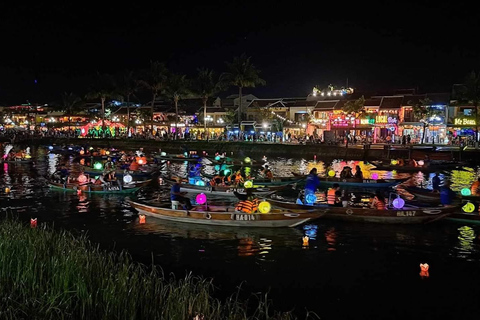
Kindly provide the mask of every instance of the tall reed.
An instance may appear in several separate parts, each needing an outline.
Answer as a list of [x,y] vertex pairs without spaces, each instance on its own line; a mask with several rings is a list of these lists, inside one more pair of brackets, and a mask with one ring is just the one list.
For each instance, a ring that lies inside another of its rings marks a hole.
[[166,278],[158,266],[149,267],[132,261],[130,256],[124,251],[117,254],[104,251],[95,246],[84,236],[75,236],[66,231],[56,231],[48,227],[30,228],[15,220],[6,219],[0,222],[0,319],[165,319],[172,320],[203,319],[207,320],[276,319],[297,319],[291,312],[275,312],[269,310],[270,303],[266,297],[241,301],[236,293],[224,301],[213,297],[213,285],[211,280],[189,274],[184,279]]

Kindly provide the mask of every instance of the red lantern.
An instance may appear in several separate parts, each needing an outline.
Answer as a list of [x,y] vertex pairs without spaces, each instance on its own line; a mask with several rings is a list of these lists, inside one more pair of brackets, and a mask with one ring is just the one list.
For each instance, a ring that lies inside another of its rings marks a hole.
[[140,215],[139,216],[139,223],[141,224],[145,224],[146,220],[146,216],[142,214]]
[[31,228],[36,228],[37,226],[37,218],[31,218],[30,220],[30,224]]

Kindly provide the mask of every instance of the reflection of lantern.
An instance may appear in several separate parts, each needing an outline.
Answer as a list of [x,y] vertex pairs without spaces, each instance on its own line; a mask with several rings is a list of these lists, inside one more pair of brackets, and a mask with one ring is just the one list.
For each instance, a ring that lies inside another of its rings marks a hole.
[[394,208],[398,209],[402,209],[404,207],[405,203],[405,202],[399,195],[397,198],[393,200],[393,204]]
[[429,277],[429,265],[426,263],[422,264],[421,262],[420,267],[420,276],[423,277]]
[[221,157],[217,155],[215,158],[216,161],[218,161],[222,158]]
[[316,195],[312,193],[310,193],[305,196],[305,200],[307,204],[312,204],[316,203],[317,199]]
[[391,162],[392,165],[397,165],[398,164],[398,160],[394,159],[392,159]]
[[30,221],[30,225],[32,228],[36,228],[37,226],[37,218],[31,218]]
[[249,180],[245,182],[244,185],[245,188],[252,188],[253,186],[253,182]]
[[102,170],[102,164],[100,162],[96,162],[94,165],[94,169],[98,170]]
[[111,154],[109,153],[111,152],[107,150],[105,153],[107,155]]
[[302,239],[303,241],[303,246],[308,246],[309,244],[309,238],[308,236],[304,236]]
[[424,161],[422,160],[420,160],[416,163],[420,166],[423,166],[424,165]]
[[205,204],[207,200],[207,198],[205,194],[203,193],[201,193],[196,196],[196,202],[199,204]]
[[471,194],[471,190],[468,188],[465,188],[461,189],[461,195],[464,196],[470,196]]
[[372,173],[371,178],[371,179],[376,180],[378,179],[378,173]]
[[123,179],[124,183],[131,183],[132,181],[133,180],[131,175],[129,174],[125,174],[127,175],[124,175]]
[[248,157],[247,156],[244,160],[245,163],[250,163],[251,161],[252,160]]
[[330,170],[329,169],[328,174],[330,177],[334,177],[336,174],[337,173],[333,170]]
[[77,179],[80,183],[85,183],[87,181],[87,177],[83,174],[80,174]]
[[473,203],[469,202],[465,204],[462,208],[462,209],[464,212],[469,213],[473,212],[475,209],[475,205]]
[[146,216],[144,214],[140,214],[139,217],[139,223],[141,224],[145,224],[146,220]]
[[271,208],[271,207],[270,203],[266,201],[263,201],[259,203],[258,209],[260,212],[265,214],[270,212]]

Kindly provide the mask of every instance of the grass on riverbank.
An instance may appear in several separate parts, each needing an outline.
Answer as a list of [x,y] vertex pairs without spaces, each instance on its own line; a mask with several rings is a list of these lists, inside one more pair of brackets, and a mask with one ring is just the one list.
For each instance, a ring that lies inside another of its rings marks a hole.
[[189,275],[183,279],[166,278],[158,267],[148,268],[144,265],[133,262],[127,253],[114,254],[103,251],[89,242],[85,237],[77,237],[66,231],[56,231],[45,227],[34,229],[25,226],[18,221],[2,220],[0,224],[0,319],[159,319],[180,320],[193,319],[198,315],[204,315],[205,320],[224,319],[296,319],[291,313],[273,312],[269,310],[269,303],[263,299],[246,301],[240,301],[235,294],[225,302],[212,297],[213,286],[210,280]]

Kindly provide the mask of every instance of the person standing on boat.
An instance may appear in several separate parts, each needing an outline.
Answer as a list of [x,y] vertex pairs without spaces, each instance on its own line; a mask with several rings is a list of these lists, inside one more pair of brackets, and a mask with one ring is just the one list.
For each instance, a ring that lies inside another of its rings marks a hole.
[[317,174],[317,169],[313,167],[307,176],[306,180],[305,189],[305,195],[312,193],[315,193],[317,189],[320,185],[320,180]]
[[476,181],[472,184],[470,189],[471,191],[471,195],[476,196],[480,195],[479,189],[480,187],[480,177],[478,177]]
[[440,201],[443,206],[452,206],[452,201],[456,198],[456,194],[450,187],[450,182],[447,180],[445,180],[443,185],[440,189]]
[[435,192],[439,193],[440,191],[440,186],[441,180],[439,174],[439,172],[436,172],[435,176],[432,179],[432,186],[433,192]]
[[331,206],[341,207],[342,205],[341,197],[342,193],[340,189],[340,187],[338,183],[334,183],[332,187],[333,188],[328,189],[327,194],[327,203],[330,207]]
[[186,210],[188,210],[192,209],[192,205],[190,199],[184,196],[188,192],[180,192],[180,188],[181,186],[180,184],[182,180],[181,178],[177,178],[175,183],[173,184],[171,188],[170,195],[171,201],[177,201],[182,204],[183,204]]
[[386,208],[386,204],[384,196],[381,192],[382,191],[377,191],[373,199],[371,206],[373,209],[380,210],[385,210]]

